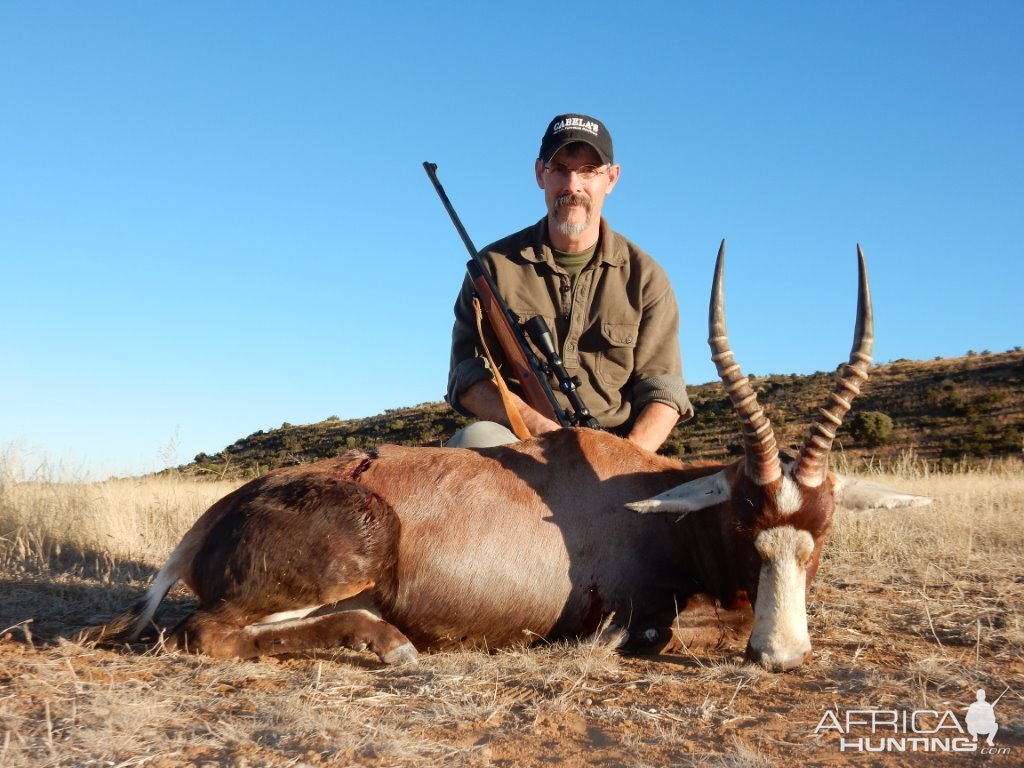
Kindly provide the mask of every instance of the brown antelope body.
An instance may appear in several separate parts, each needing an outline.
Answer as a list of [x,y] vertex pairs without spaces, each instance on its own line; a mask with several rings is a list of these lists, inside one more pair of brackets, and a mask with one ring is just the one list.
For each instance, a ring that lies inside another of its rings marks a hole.
[[723,631],[713,618],[747,618],[749,656],[773,671],[797,667],[811,651],[804,600],[838,501],[855,489],[858,506],[907,506],[928,500],[839,478],[825,467],[832,439],[869,369],[872,340],[871,306],[862,253],[857,324],[853,352],[795,461],[782,458],[751,386],[732,359],[724,322],[722,245],[715,274],[709,325],[713,357],[742,425],[746,456],[731,464],[684,465],[602,432],[569,428],[509,446],[480,450],[390,447],[268,473],[218,501],[191,528],[155,578],[146,596],[121,617],[87,635],[95,641],[132,640],[148,625],[169,588],[181,578],[198,595],[199,608],[172,631],[168,645],[220,656],[252,657],[336,646],[373,650],[387,664],[410,660],[421,650],[469,646],[493,648],[545,638],[584,636],[597,631],[609,617],[628,632],[627,649],[663,644],[674,628],[688,640],[712,643]]

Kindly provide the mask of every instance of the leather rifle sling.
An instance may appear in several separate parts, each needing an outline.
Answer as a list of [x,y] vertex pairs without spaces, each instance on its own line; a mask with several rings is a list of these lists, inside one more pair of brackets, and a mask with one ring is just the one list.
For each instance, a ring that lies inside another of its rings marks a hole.
[[526,440],[532,436],[530,432],[514,404],[511,393],[491,355],[484,336],[482,323],[483,317],[483,311],[478,297],[474,296],[473,301],[479,338],[485,354],[494,376],[511,429],[520,440]]

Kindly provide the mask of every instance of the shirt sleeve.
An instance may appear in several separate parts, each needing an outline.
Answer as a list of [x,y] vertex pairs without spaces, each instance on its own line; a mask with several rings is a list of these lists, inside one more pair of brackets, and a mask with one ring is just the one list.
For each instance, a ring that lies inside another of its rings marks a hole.
[[650,402],[661,402],[674,408],[680,413],[680,421],[686,421],[692,418],[694,412],[687,393],[683,376],[679,343],[679,314],[675,295],[666,275],[659,267],[650,287],[653,298],[646,306],[642,317],[635,358],[634,377],[631,400],[633,415],[638,414]]

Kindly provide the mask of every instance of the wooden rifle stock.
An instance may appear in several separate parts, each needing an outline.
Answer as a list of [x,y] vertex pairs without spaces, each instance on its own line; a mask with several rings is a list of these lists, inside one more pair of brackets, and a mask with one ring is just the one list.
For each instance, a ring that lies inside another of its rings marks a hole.
[[475,258],[466,264],[484,315],[488,321],[523,392],[524,398],[532,408],[547,418],[569,427],[570,422],[558,405],[546,380],[545,372],[539,361],[527,345],[521,328],[497,292],[487,270]]
[[518,320],[509,310],[457,215],[436,175],[437,164],[423,162],[424,167],[450,217],[472,258],[467,264],[467,270],[473,284],[483,312],[497,339],[528,404],[543,416],[566,427],[571,426],[572,422],[566,412],[560,407],[548,382],[546,369],[530,348]]

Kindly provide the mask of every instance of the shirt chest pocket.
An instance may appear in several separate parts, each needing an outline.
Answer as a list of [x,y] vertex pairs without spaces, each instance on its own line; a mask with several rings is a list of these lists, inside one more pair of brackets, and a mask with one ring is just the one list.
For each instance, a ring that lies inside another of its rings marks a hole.
[[601,346],[597,358],[597,376],[604,385],[618,389],[628,383],[634,369],[634,355],[640,326],[636,323],[614,323],[606,322],[601,324]]
[[552,315],[528,309],[514,308],[510,307],[510,311],[517,321],[520,327],[524,329],[524,334],[527,338],[534,353],[543,363],[546,359],[534,340],[525,333],[525,324],[534,317],[540,317],[545,323],[551,333],[553,343],[555,347],[556,351],[560,350],[560,344],[558,332],[556,325],[556,318]]

